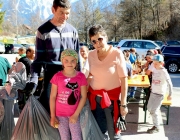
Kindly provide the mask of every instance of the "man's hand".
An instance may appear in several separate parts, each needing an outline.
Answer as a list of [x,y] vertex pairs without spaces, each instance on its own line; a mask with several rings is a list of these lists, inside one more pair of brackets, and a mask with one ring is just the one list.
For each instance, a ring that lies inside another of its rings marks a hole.
[[23,90],[23,93],[24,91],[26,95],[30,95],[31,94],[32,95],[36,90],[37,84],[36,84],[32,82],[28,82],[27,84],[26,82],[26,86]]

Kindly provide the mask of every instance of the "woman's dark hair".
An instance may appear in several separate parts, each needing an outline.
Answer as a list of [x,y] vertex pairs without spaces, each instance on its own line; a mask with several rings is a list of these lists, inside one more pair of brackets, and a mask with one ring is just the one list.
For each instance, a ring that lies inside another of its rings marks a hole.
[[71,8],[71,6],[69,0],[54,0],[53,2],[53,6],[55,10],[59,7],[66,8]]
[[107,39],[108,41],[108,38],[106,32],[102,26],[103,25],[98,24],[97,25],[93,25],[89,30],[89,37],[91,40],[91,37],[97,35],[99,32],[103,37],[104,35]]

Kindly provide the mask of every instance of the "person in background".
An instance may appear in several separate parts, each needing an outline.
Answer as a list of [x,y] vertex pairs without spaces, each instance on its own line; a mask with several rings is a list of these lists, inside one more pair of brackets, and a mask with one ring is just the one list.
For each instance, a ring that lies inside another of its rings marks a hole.
[[[147,62],[142,67],[143,71],[145,71],[145,74],[149,76],[148,77],[151,85],[152,79],[152,73],[150,69],[154,68],[153,62],[152,58],[153,59],[154,54],[154,50],[153,49],[149,49],[151,50],[148,50],[145,58]],[[147,106],[150,95],[151,89],[151,87],[147,87],[149,88],[144,88],[144,92],[146,93],[146,100],[144,104],[143,109],[145,112],[146,108],[145,107]],[[150,68],[151,67],[153,68]]]
[[[81,47],[79,52],[80,56],[79,59],[80,57],[80,68],[81,72],[85,74],[86,78],[88,77],[89,73],[90,72],[86,69],[85,68],[85,64],[87,68],[88,66],[88,69],[89,69],[88,65],[89,66],[87,59],[88,57],[89,50],[87,46],[83,46]],[[86,79],[89,80],[89,79],[90,78]]]
[[128,77],[129,80],[132,76],[133,72],[131,63],[129,59],[130,55],[129,50],[123,50],[124,57],[126,62],[126,65]]
[[153,123],[154,126],[151,128],[147,130],[147,132],[152,134],[153,133],[159,132],[159,128],[160,124],[159,119],[159,112],[162,102],[167,91],[167,87],[169,87],[169,95],[167,96],[167,100],[171,100],[171,96],[173,91],[172,90],[172,84],[171,79],[167,71],[164,67],[164,59],[162,55],[158,54],[153,57],[153,62],[154,68],[151,67],[152,76],[151,91],[149,100],[147,106],[147,108],[150,113],[152,117]]
[[7,78],[7,75],[9,71],[11,68],[11,66],[9,62],[6,58],[0,56],[0,86],[4,86],[6,82]]
[[35,56],[35,51],[33,47],[29,47],[26,51],[26,56],[20,58],[18,62],[21,62],[25,65],[26,69],[27,76],[31,75],[30,74],[30,68]]
[[70,135],[72,140],[82,140],[82,136],[80,122],[80,118],[79,116],[82,109],[85,104],[87,97],[87,83],[86,78],[84,74],[80,72],[75,70],[76,67],[78,63],[78,55],[76,51],[71,49],[67,49],[62,52],[61,57],[61,61],[64,69],[56,73],[50,81],[52,84],[50,96],[50,117],[51,115],[50,123],[52,127],[55,127],[55,123],[59,123],[58,127],[60,134],[60,136],[62,140],[70,140]]
[[43,67],[44,71],[44,76],[43,89],[41,95],[39,99],[40,102],[47,111],[50,112],[49,105],[49,101],[51,85],[50,81],[54,74],[63,69],[62,64],[59,60],[61,57],[61,52],[66,49],[69,48],[74,49],[77,53],[79,50],[79,45],[78,32],[73,26],[66,22],[68,20],[70,13],[71,6],[69,1],[67,0],[53,0],[52,10],[53,16],[53,18],[49,20],[40,26],[37,31],[36,40],[36,51],[35,58],[32,64],[31,65],[31,75],[30,82],[27,83],[25,88],[28,92],[32,92],[37,87],[38,79],[40,75],[42,67]]
[[[126,65],[128,74],[128,78],[133,78],[131,77],[139,72],[137,70],[133,70],[132,65],[129,59],[130,55],[130,51],[128,50],[124,50],[123,53],[126,61]],[[127,97],[127,102],[137,101],[136,100],[136,98],[134,98],[136,89],[138,88],[136,87],[130,87],[128,88],[129,94]]]
[[26,57],[26,48],[24,47],[22,47],[18,49],[18,53],[19,55],[15,58],[15,62],[18,62],[20,58],[24,57],[25,55]]
[[123,50],[124,58],[125,56],[126,63],[131,64],[129,57],[130,57],[130,50]]
[[[28,78],[30,77],[30,68],[32,63],[34,59],[35,53],[34,47],[28,47],[26,51],[26,56],[20,58],[18,62],[21,62],[25,65],[27,78],[29,80]],[[26,103],[26,99],[27,101],[29,96],[26,96],[22,90],[18,90],[18,102],[19,108],[21,111],[24,107]]]
[[86,61],[88,57],[89,50],[87,46],[82,46],[80,49],[80,64],[81,70],[82,70]]
[[[90,93],[89,97],[91,109],[100,128],[104,135],[107,131],[111,140],[117,139],[121,139],[119,128],[117,128],[117,121],[119,115],[125,116],[128,112],[126,100],[127,96],[127,76],[126,63],[122,51],[107,44],[108,38],[106,33],[104,29],[101,25],[93,25],[89,30],[89,37],[95,49],[89,52],[88,56],[89,72],[89,76],[93,77],[89,82],[89,93]],[[121,103],[119,106],[119,99]]]
[[132,64],[134,64],[135,63],[137,59],[136,50],[135,48],[131,48],[130,51],[130,55],[129,59]]

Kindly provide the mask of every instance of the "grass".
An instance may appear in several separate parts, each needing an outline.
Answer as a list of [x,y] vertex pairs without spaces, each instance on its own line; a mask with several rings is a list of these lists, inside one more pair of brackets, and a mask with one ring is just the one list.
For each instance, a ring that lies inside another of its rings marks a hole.
[[[11,44],[15,41],[12,39],[7,39],[6,45],[7,44]],[[0,41],[0,42],[4,43],[3,39],[1,40]]]
[[[22,39],[19,38],[18,40],[18,44],[30,44],[34,44],[35,40],[34,38],[30,38]],[[7,38],[7,42],[5,43],[4,42],[4,40],[2,39],[0,39],[0,42],[4,43],[4,44],[14,44],[12,43],[16,42],[16,39],[11,39],[13,38],[9,39],[11,38]],[[25,42],[26,42],[27,43],[25,43]]]

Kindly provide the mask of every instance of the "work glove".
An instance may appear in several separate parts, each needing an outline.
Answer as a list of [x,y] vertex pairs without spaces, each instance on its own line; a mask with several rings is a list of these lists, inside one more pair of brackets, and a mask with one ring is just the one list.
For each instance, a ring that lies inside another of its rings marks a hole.
[[119,130],[125,131],[126,129],[126,124],[125,117],[123,117],[120,115],[117,121],[116,125]]

